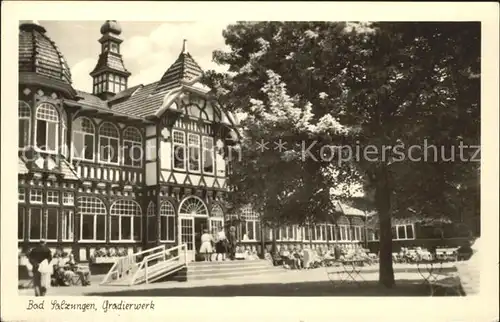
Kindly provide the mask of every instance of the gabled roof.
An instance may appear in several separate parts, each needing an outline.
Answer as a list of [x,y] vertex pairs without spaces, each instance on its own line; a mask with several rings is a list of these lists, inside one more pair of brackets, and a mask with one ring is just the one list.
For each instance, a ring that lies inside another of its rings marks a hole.
[[159,92],[169,90],[175,88],[179,86],[184,82],[191,82],[195,79],[200,77],[203,75],[203,71],[200,66],[196,63],[189,53],[185,52],[182,52],[177,59],[168,69],[164,74],[161,79],[158,83],[155,92]]

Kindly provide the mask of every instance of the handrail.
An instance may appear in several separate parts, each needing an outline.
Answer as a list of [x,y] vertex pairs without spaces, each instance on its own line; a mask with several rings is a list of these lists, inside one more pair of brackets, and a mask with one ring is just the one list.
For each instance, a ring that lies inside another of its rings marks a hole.
[[[144,274],[145,282],[148,283],[149,262],[156,259],[163,258],[163,262],[172,262],[175,260],[181,260],[181,250],[184,249],[184,262],[179,263],[187,266],[187,244],[181,244],[157,253],[151,254],[144,257],[134,274],[130,280],[129,285],[133,285],[138,277],[139,272],[143,269],[145,270]],[[166,259],[165,255],[173,251],[179,249],[177,256],[171,257],[173,258]]]
[[165,249],[165,245],[158,246],[129,255],[124,256],[117,258],[114,264],[103,279],[101,283],[102,284],[106,283],[111,276],[115,274],[119,274],[124,271],[126,271],[133,267],[133,266],[139,264],[134,260],[139,256],[145,254],[154,252],[159,250],[163,250],[162,254]]

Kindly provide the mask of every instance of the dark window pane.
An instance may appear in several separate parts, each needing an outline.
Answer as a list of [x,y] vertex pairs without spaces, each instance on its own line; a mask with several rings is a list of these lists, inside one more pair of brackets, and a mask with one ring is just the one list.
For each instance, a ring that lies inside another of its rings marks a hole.
[[123,151],[124,155],[123,157],[124,159],[124,164],[130,166],[134,165],[133,164],[132,157],[132,146],[133,146],[132,142],[128,141],[124,141]]
[[328,226],[327,229],[327,239],[328,241],[332,241],[333,239],[331,226]]
[[118,140],[116,139],[110,139],[110,143],[111,149],[110,151],[111,155],[111,162],[115,162],[114,163],[118,162]]
[[49,122],[48,125],[47,136],[48,140],[47,141],[47,146],[48,144],[47,150],[54,151],[56,150],[57,146],[57,127],[60,125],[57,123]]
[[190,164],[189,169],[195,171],[199,171],[199,147],[190,147],[189,161]]
[[175,240],[175,225],[174,223],[175,219],[173,216],[169,216],[167,220],[167,228],[168,226],[167,235],[167,239],[170,240]]
[[19,207],[18,208],[18,239],[23,241],[24,237],[25,217],[25,208]]
[[248,222],[247,221],[248,232],[247,230],[247,235],[250,240],[253,240],[254,238],[254,222],[252,221]]
[[185,148],[182,146],[177,145],[177,146],[174,147],[174,167],[183,169],[184,167],[184,162]]
[[42,120],[37,120],[37,127],[36,142],[37,147],[45,149],[46,143],[46,138],[47,122],[46,122]]
[[47,209],[47,213],[46,220],[47,225],[46,226],[47,232],[46,238],[50,240],[57,240],[58,236],[58,210],[53,208],[49,209]]
[[395,226],[392,226],[392,239],[397,239],[397,235],[396,228]]
[[97,240],[105,240],[106,228],[106,216],[104,215],[97,215],[96,218],[97,218],[96,237]]
[[155,241],[157,237],[156,238],[157,221],[156,216],[150,216],[149,215],[147,224],[148,226],[148,240],[151,241]]
[[94,157],[94,136],[92,135],[87,134],[86,136],[85,134],[85,140],[84,144],[85,150],[85,159],[92,160]]
[[398,238],[401,239],[406,239],[405,226],[398,226]]
[[82,229],[82,234],[81,239],[89,240],[93,240],[94,238],[94,215],[82,215],[82,226],[81,231]]
[[100,137],[99,142],[100,150],[99,152],[101,161],[106,161],[106,163],[109,159],[109,152],[110,148],[108,146],[108,139],[104,137]]
[[130,240],[132,236],[132,217],[126,216],[122,216],[121,219],[121,240]]
[[41,239],[41,235],[42,215],[42,210],[38,208],[34,208],[30,210],[30,222],[29,239]]
[[24,147],[28,145],[29,131],[29,120],[25,119],[19,119],[19,147]]
[[142,147],[140,144],[136,143],[133,146],[132,150],[133,164],[135,166],[141,166],[142,162],[143,155],[142,151]]
[[165,216],[161,216],[160,221],[161,219],[160,234],[160,239],[163,240],[167,240],[168,238],[168,218],[170,217]]
[[304,230],[304,236],[305,240],[310,240],[310,238],[309,227],[305,227]]
[[256,240],[261,240],[261,233],[260,222],[256,222],[256,232],[255,230],[256,236]]
[[412,225],[407,225],[406,228],[407,237],[408,239],[412,239],[414,238],[413,233]]
[[134,225],[134,229],[133,234],[134,240],[140,241],[141,240],[142,232],[142,216],[135,216],[133,217]]
[[109,217],[111,217],[111,228],[110,226],[111,232],[111,240],[119,240],[119,216],[113,216],[115,215]]

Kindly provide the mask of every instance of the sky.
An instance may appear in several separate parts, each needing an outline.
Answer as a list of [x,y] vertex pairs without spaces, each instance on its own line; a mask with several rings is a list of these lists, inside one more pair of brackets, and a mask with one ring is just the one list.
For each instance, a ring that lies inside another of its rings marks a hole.
[[[230,22],[213,21],[207,22],[140,22],[118,21],[122,28],[121,36],[124,40],[121,46],[121,52],[123,56],[125,66],[132,74],[129,79],[128,86],[151,83],[160,80],[163,74],[177,58],[182,48],[183,39],[187,39],[187,49],[203,70],[215,69],[222,72],[227,69],[223,66],[219,66],[212,61],[212,52],[217,49],[226,49],[222,32]],[[95,66],[100,52],[100,44],[97,40],[101,37],[100,28],[104,21],[38,21],[46,28],[48,37],[52,39],[60,49],[71,69],[73,84],[75,89],[92,92],[92,80],[89,74]]]

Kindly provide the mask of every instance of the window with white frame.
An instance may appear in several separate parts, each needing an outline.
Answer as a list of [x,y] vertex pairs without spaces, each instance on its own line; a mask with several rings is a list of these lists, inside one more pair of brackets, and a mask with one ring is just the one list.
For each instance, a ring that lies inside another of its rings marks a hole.
[[66,113],[63,109],[61,112],[61,120],[62,130],[61,137],[60,152],[63,156],[68,157],[68,151],[67,132],[67,117]]
[[217,240],[217,235],[220,229],[223,228],[224,222],[224,213],[221,206],[217,204],[213,204],[211,208],[210,217],[209,219],[210,223],[210,232],[214,238],[214,240]]
[[65,241],[72,241],[74,237],[74,214],[73,210],[64,209],[63,212],[61,219],[62,233],[62,240]]
[[347,225],[339,225],[339,233],[340,231],[339,238],[340,236],[339,240],[342,241],[349,241],[350,239],[349,226]]
[[26,200],[26,196],[25,189],[23,188],[18,188],[18,202],[20,202],[24,203]]
[[173,168],[179,170],[184,170],[186,169],[185,160],[186,153],[185,152],[186,147],[185,146],[185,133],[177,130],[173,130],[173,147],[172,151],[173,157],[172,156],[173,162]]
[[106,217],[107,211],[105,205],[99,198],[86,196],[78,197],[78,209],[80,216],[80,240],[85,241],[105,241],[107,228]]
[[73,158],[85,160],[90,161],[94,161],[95,157],[94,150],[95,152],[95,129],[94,125],[90,119],[84,117],[80,117],[73,123],[72,152]]
[[43,199],[43,191],[39,189],[31,189],[30,192],[30,203],[42,203]]
[[334,230],[334,226],[335,225],[329,224],[326,225],[327,241],[334,241],[335,239]]
[[147,240],[150,241],[156,241],[156,237],[157,237],[156,233],[158,225],[157,219],[156,216],[156,204],[152,201],[150,201],[148,205],[146,217],[147,217]]
[[132,200],[118,200],[110,207],[111,225],[111,240],[118,241],[141,241],[142,219],[142,212],[138,203]]
[[260,227],[259,214],[253,210],[253,209],[249,204],[241,209],[241,217],[245,222],[242,228],[242,234],[247,236],[248,240],[260,240]]
[[26,219],[26,208],[18,206],[18,240],[24,240],[24,236]]
[[367,240],[370,241],[378,241],[379,239],[379,231],[378,229],[374,229],[372,228],[367,230]]
[[74,193],[72,192],[63,192],[63,205],[74,205]]
[[137,128],[133,127],[128,127],[124,130],[123,137],[123,155],[124,165],[129,166],[138,167],[142,167],[142,159],[143,155],[142,150],[142,137],[140,132]]
[[41,151],[48,152],[56,152],[58,147],[59,137],[59,123],[60,119],[59,114],[55,106],[51,104],[47,103],[41,103],[36,110],[36,145]]
[[200,136],[195,134],[188,134],[188,167],[189,171],[195,172],[199,172],[200,170]]
[[119,159],[119,132],[116,126],[109,122],[104,122],[99,129],[99,159],[101,162],[108,163],[117,164]]
[[310,241],[311,239],[311,229],[309,225],[307,225],[303,227],[304,233],[304,240],[306,241]]
[[214,142],[213,138],[204,136],[202,140],[203,162],[203,172],[206,173],[213,174],[214,172]]
[[407,224],[403,225],[398,225],[392,226],[396,229],[395,239],[393,235],[393,239],[400,240],[408,240],[415,239],[414,234],[414,225],[412,224]]
[[19,128],[18,147],[22,149],[28,147],[30,143],[31,123],[31,111],[30,107],[27,103],[23,101],[19,101],[18,106],[18,122]]
[[54,191],[50,190],[48,191],[47,192],[47,201],[46,199],[47,204],[59,204],[59,193],[58,191]]
[[164,201],[161,205],[160,210],[160,241],[175,241],[175,210],[172,204],[168,201]]
[[54,208],[49,208],[44,210],[41,208],[31,208],[29,212],[28,227],[29,233],[28,237],[30,241],[34,241],[38,240],[43,239],[54,241],[58,239],[58,209]]

